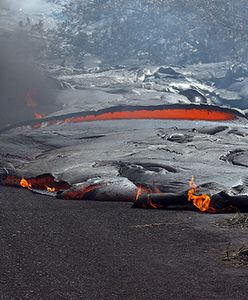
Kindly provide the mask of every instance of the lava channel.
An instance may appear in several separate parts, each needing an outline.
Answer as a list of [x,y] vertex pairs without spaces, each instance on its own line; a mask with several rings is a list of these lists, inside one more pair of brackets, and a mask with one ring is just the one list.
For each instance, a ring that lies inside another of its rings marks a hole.
[[63,115],[44,118],[41,118],[37,120],[25,121],[21,123],[6,127],[0,131],[4,131],[13,128],[24,126],[31,126],[31,128],[36,129],[40,127],[64,123],[74,123],[98,121],[120,120],[131,119],[140,119],[179,120],[227,121],[234,120],[238,118],[246,118],[245,115],[234,109],[230,109],[211,105],[198,105],[192,104],[188,105],[178,104],[173,105],[142,106],[117,106],[99,110],[97,111],[85,111]]

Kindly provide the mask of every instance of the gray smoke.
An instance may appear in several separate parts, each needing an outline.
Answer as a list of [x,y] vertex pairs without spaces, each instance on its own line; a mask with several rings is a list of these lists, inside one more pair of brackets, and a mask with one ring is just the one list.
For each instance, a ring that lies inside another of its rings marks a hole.
[[[1,22],[0,41],[0,103],[1,107],[0,114],[0,127],[29,119],[33,119],[35,113],[41,113],[46,114],[52,111],[53,107],[55,92],[57,88],[56,82],[47,76],[41,71],[36,62],[38,61],[37,57],[42,46],[42,39],[31,38],[22,28],[18,27],[19,18],[16,18],[16,28],[9,28],[4,22]],[[43,1],[11,0],[0,0],[0,8],[10,10],[11,15],[15,15],[13,9],[19,9],[23,7],[32,9],[41,5]]]

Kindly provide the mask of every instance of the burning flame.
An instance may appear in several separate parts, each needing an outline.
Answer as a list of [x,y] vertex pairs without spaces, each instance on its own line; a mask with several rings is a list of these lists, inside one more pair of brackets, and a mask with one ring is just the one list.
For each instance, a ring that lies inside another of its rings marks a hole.
[[191,179],[189,182],[190,189],[188,191],[188,200],[189,202],[193,202],[194,206],[196,206],[199,210],[203,212],[207,212],[214,213],[216,210],[212,207],[211,206],[211,199],[209,195],[206,194],[196,195],[198,188],[194,180],[194,176],[193,175]]
[[30,190],[32,187],[31,183],[30,183],[24,178],[23,177],[20,181],[20,184],[22,187]]
[[55,192],[56,190],[56,188],[54,187],[45,186],[47,191],[50,192]]
[[72,190],[67,191],[65,195],[65,199],[82,200],[87,200],[87,194],[93,191],[102,187],[104,185],[101,183],[97,183],[87,186],[82,186],[80,189]]
[[25,98],[25,102],[27,106],[27,107],[31,108],[35,108],[37,104],[36,103],[33,98],[34,92],[32,91],[28,91]]
[[[24,100],[27,107],[33,111],[34,113],[34,118],[37,119],[41,119],[45,117],[45,115],[41,113],[34,112],[34,110],[37,106],[37,104],[35,100],[34,99],[35,92],[31,90],[29,90],[26,95]],[[36,127],[38,128],[41,126]]]
[[138,187],[137,190],[135,200],[136,202],[142,194],[142,187]]
[[[32,185],[30,181],[25,179],[26,178],[22,178],[20,181],[20,186],[22,186],[22,187],[30,190],[32,189]],[[54,187],[50,187],[46,185],[45,184],[45,189],[49,192],[55,192],[56,190],[56,188]]]
[[44,114],[35,112],[34,114],[34,118],[37,119],[41,119],[45,117],[45,115]]
[[159,207],[156,204],[152,203],[152,201],[149,196],[149,194],[159,193],[161,192],[159,188],[157,187],[152,187],[154,188],[149,187],[141,186],[143,185],[138,185],[137,187],[136,198],[135,196],[135,201],[139,201],[138,200],[142,194],[143,193],[148,194],[148,204],[147,202],[148,206],[149,206],[156,209],[157,208]]

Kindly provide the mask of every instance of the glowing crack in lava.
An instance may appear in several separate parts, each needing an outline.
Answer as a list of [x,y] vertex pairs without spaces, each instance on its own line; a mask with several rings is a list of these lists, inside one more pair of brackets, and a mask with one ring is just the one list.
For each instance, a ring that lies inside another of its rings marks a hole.
[[[32,190],[32,185],[31,180],[23,178],[20,181],[20,186],[27,189]],[[56,192],[56,188],[54,187],[50,187],[46,185],[42,186],[41,184],[40,188],[42,189],[46,189],[49,192]]]
[[84,111],[55,116],[46,117],[42,114],[36,113],[36,119],[22,122],[17,124],[4,127],[0,131],[1,132],[14,128],[26,126],[36,129],[47,126],[71,123],[89,122],[98,121],[125,120],[125,119],[142,120],[175,120],[222,121],[232,121],[239,118],[246,119],[246,116],[240,112],[234,109],[230,109],[211,105],[181,104],[174,104],[172,105],[139,106],[117,106],[99,110],[97,111]]
[[67,118],[63,121],[66,123],[74,123],[96,121],[112,120],[133,119],[161,119],[191,120],[195,120],[218,121],[232,120],[237,119],[235,115],[229,112],[218,111],[203,109],[168,109],[170,108],[164,109],[156,109],[152,110],[148,108],[144,109],[130,111],[126,110],[127,111],[121,111],[107,112],[100,114],[89,114],[85,116],[75,116],[71,118]]
[[203,212],[215,213],[216,211],[216,209],[211,206],[211,198],[209,195],[205,194],[203,194],[197,195],[197,192],[198,188],[194,180],[194,176],[193,175],[191,179],[189,182],[190,189],[188,191],[188,201],[193,203],[193,205]]
[[70,184],[64,181],[56,181],[54,177],[52,175],[48,174],[44,174],[36,177],[26,178],[22,177],[21,179],[17,179],[19,178],[15,176],[8,176],[5,180],[5,185],[14,186],[20,186],[23,188],[33,191],[33,190],[40,191],[46,191],[50,193],[55,193],[61,190],[66,190],[70,188]]

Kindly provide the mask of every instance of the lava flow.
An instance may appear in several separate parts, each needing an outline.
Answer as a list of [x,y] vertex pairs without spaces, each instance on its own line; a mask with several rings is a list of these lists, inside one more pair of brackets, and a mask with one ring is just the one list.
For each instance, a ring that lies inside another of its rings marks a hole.
[[193,205],[203,212],[215,213],[216,211],[216,209],[211,206],[211,198],[209,195],[205,194],[203,194],[197,195],[198,188],[194,180],[194,176],[192,176],[192,178],[189,182],[190,188],[188,191],[188,200],[189,202],[193,202]]
[[30,190],[31,190],[32,186],[31,183],[24,178],[23,177],[20,181],[20,186],[24,187],[22,188],[26,188]]
[[[52,125],[57,125],[69,123],[76,123],[98,121],[109,121],[130,119],[131,120],[139,120],[143,119],[150,120],[193,120],[216,121],[223,121],[234,120],[240,118],[246,118],[246,116],[235,109],[231,109],[210,105],[202,105],[189,104],[185,105],[181,104],[174,104],[170,105],[142,106],[117,106],[99,110],[97,111],[85,111],[50,117],[46,117],[43,114],[34,112],[35,116],[35,120],[24,121],[15,125],[11,125],[4,128],[0,131],[1,132],[14,128],[26,126],[29,126],[33,129],[35,129]],[[31,103],[31,95],[29,95],[29,105],[33,103],[36,105],[34,99]],[[31,107],[34,110],[33,104]]]
[[44,114],[35,112],[34,115],[35,120],[36,119],[40,119],[45,118],[45,115]]
[[51,192],[51,193],[56,192],[63,190],[68,190],[71,186],[70,184],[62,180],[60,181],[56,181],[54,177],[50,174],[44,174],[36,177],[24,178],[25,177],[19,178],[18,177],[18,176],[13,175],[9,175],[4,179],[2,179],[2,184],[7,186],[11,186],[20,187],[30,190],[36,190]]
[[[147,187],[143,185],[137,185],[137,190],[135,198],[135,202],[139,200],[139,199],[142,194],[146,194],[148,195],[153,194],[160,193],[160,189],[156,187]],[[158,207],[157,205],[153,203],[151,198],[149,196],[148,198],[148,202],[147,204],[149,207],[157,209]]]
[[[32,190],[34,187],[34,189],[45,190],[48,192],[56,192],[62,188],[65,187],[63,186],[59,186],[61,185],[56,182],[55,182],[51,176],[47,175],[46,177],[41,177],[40,175],[39,179],[35,178],[28,179],[22,178],[20,181],[20,186],[27,189]],[[67,189],[68,186],[65,186]],[[50,185],[52,186],[49,186]]]
[[229,112],[220,111],[216,110],[202,109],[203,108],[195,109],[185,109],[187,108],[175,109],[166,108],[164,109],[151,109],[148,107],[143,109],[120,111],[106,112],[98,114],[90,114],[83,116],[76,116],[69,118],[64,119],[64,123],[76,123],[94,121],[118,120],[129,119],[161,119],[192,120],[196,120],[219,121],[232,120],[237,119],[235,115]]

